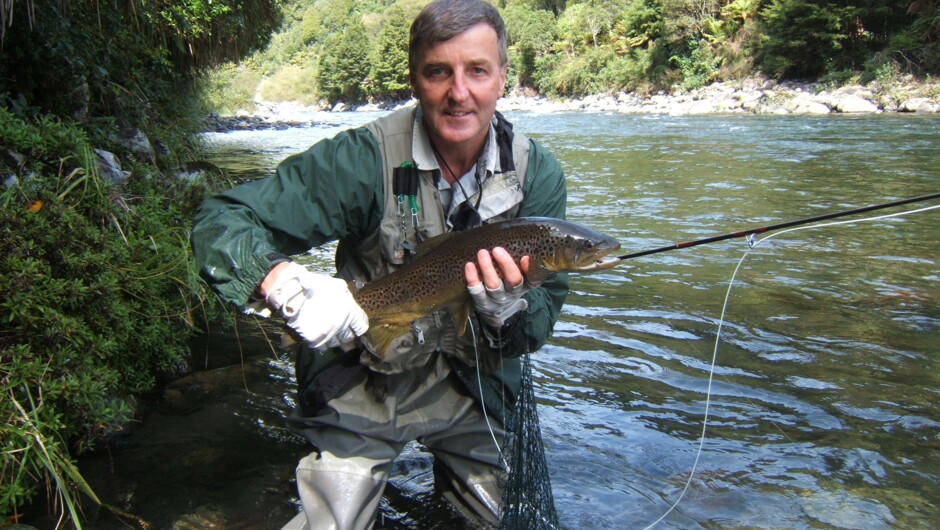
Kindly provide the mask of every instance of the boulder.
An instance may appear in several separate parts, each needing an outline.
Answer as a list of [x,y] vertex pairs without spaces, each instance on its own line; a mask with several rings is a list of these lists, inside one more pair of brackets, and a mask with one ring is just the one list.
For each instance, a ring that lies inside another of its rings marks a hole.
[[835,111],[843,113],[873,113],[880,112],[880,109],[871,101],[858,95],[852,94],[847,94],[843,95],[835,95],[830,97],[827,103]]
[[97,156],[97,169],[100,176],[113,185],[120,186],[124,184],[130,175],[130,171],[122,170],[120,163],[116,156],[111,152],[95,148],[94,151]]
[[940,105],[926,98],[913,98],[902,101],[899,105],[898,112],[929,113],[935,113],[940,112]]
[[796,114],[805,114],[816,115],[829,114],[831,111],[830,107],[823,103],[814,99],[803,93],[800,94],[784,103],[784,107],[790,112]]
[[137,128],[129,126],[123,126],[119,128],[116,140],[119,145],[129,150],[142,162],[150,162],[156,164],[155,157],[155,152],[149,139],[145,133]]

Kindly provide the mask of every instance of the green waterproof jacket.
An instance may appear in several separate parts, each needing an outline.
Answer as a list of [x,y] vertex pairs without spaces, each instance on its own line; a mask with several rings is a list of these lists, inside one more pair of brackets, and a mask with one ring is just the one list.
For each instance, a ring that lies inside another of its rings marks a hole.
[[[397,212],[388,212],[386,197],[389,189],[384,152],[388,150],[366,126],[344,131],[284,160],[272,177],[243,184],[209,199],[198,209],[192,234],[194,255],[200,272],[226,301],[241,306],[246,306],[258,285],[274,264],[331,241],[339,241],[336,268],[343,271],[349,249],[361,249],[363,241],[374,239],[383,219]],[[539,349],[550,335],[568,290],[567,275],[551,275],[541,286],[526,293],[528,308],[502,339],[498,354],[501,359],[509,359],[498,372],[482,378],[482,389],[478,389],[477,374],[458,361],[452,363],[455,372],[493,413],[501,417],[509,401],[514,401],[520,382],[519,356]],[[518,217],[535,216],[564,218],[566,198],[565,177],[557,160],[539,144],[529,139],[528,159],[525,165],[522,202],[513,210]],[[301,391],[314,383],[318,374],[338,359],[339,352],[318,352],[310,359],[299,359],[297,375]],[[498,127],[508,127],[507,131],[512,138],[511,126],[501,119]]]

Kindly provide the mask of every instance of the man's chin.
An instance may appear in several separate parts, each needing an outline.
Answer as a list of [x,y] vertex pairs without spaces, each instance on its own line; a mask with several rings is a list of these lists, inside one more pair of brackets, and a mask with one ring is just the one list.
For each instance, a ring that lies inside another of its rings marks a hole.
[[451,126],[445,123],[438,130],[438,137],[444,142],[451,144],[462,144],[472,142],[479,137],[485,135],[480,132],[479,127],[474,127],[467,123],[467,126],[459,127]]

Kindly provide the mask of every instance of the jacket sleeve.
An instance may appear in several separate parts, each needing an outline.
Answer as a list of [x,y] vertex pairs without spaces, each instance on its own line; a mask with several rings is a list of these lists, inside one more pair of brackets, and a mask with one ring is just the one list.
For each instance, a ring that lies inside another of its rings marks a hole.
[[[550,336],[568,292],[568,276],[564,273],[556,273],[551,275],[537,288],[531,290],[524,295],[528,303],[528,308],[519,322],[509,330],[509,336],[505,338],[502,354],[507,357],[513,357],[533,352],[541,348]],[[525,197],[519,213],[520,217],[538,216],[565,219],[566,211],[566,187],[565,176],[559,162],[546,150],[534,141],[530,140],[531,144],[529,159],[523,186]]]
[[197,211],[192,236],[193,253],[199,271],[226,301],[242,306],[247,303],[252,292],[274,264],[285,259],[276,255],[296,254],[331,241],[349,237],[362,237],[378,225],[384,200],[381,154],[373,135],[363,128],[342,132],[332,139],[322,140],[305,151],[287,158],[278,166],[275,176],[241,185],[206,200]]

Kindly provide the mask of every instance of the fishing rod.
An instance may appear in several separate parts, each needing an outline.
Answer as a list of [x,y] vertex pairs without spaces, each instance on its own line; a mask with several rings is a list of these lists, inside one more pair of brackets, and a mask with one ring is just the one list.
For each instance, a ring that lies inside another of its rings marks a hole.
[[637,252],[619,256],[618,259],[624,260],[677,249],[687,248],[734,238],[746,237],[753,234],[759,234],[767,232],[845,216],[907,204],[940,198],[940,192],[926,195],[879,204],[807,218],[761,227],[690,241],[675,244],[654,249]]

